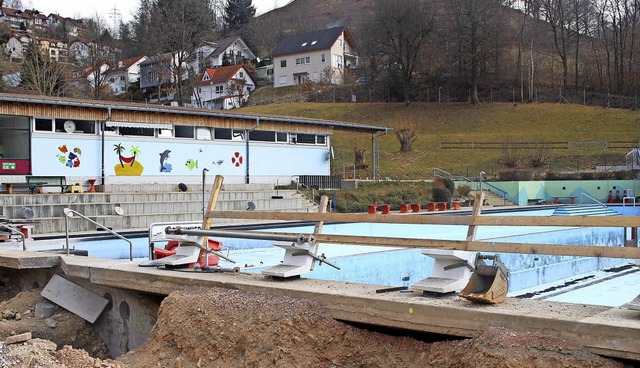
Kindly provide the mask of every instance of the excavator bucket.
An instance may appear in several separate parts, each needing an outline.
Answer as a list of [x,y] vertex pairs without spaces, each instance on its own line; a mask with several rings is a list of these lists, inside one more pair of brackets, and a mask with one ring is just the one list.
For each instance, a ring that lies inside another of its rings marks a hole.
[[[504,302],[508,289],[508,284],[510,272],[500,260],[498,255],[485,255],[477,254],[475,261],[475,269],[468,283],[461,292],[459,296],[478,303],[497,304]],[[486,260],[493,260],[492,264],[487,264]]]

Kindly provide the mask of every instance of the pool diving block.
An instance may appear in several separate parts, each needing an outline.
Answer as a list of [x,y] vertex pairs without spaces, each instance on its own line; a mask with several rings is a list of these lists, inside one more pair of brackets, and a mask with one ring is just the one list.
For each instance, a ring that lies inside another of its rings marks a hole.
[[275,246],[285,249],[285,254],[281,264],[271,267],[262,271],[262,275],[283,278],[288,278],[297,277],[311,272],[313,262],[317,260],[320,264],[325,263],[330,266],[339,269],[340,267],[331,262],[327,261],[325,255],[318,256],[314,253],[317,251],[317,245],[313,239],[309,239],[309,241],[305,241],[301,239],[297,242],[283,242],[279,241],[271,243]]
[[412,285],[412,289],[417,290],[421,290],[425,293],[449,293],[463,289],[466,285],[471,275],[471,271],[474,267],[472,262],[475,256],[475,252],[471,252],[456,250],[425,249],[421,251],[423,255],[431,257],[435,260],[431,276]]

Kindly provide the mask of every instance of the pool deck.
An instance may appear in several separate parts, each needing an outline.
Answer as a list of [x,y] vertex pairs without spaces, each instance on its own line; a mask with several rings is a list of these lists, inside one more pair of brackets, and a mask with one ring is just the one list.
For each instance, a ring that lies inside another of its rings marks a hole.
[[381,286],[309,279],[278,281],[268,279],[261,275],[250,274],[210,273],[166,270],[149,267],[139,267],[137,261],[105,259],[10,250],[0,250],[0,268],[23,270],[60,268],[69,279],[84,280],[96,285],[107,286],[146,294],[167,295],[172,291],[190,287],[218,287],[275,294],[315,300],[324,304],[338,320],[425,332],[469,337],[490,326],[502,327],[522,331],[537,332],[574,341],[601,355],[640,361],[640,312],[620,307],[608,307],[539,300],[508,298],[505,303],[498,305],[485,305],[475,304],[454,295],[440,296],[426,296],[416,292],[402,293],[398,292],[376,293],[377,289],[386,288]]

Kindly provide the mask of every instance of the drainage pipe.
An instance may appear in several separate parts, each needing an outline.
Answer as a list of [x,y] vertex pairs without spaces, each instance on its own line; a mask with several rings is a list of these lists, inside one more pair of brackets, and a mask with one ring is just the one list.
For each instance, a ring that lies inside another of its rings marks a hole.
[[196,229],[183,229],[179,227],[167,227],[165,230],[165,234],[182,235],[207,236],[212,237],[219,237],[236,238],[262,240],[281,241],[298,243],[313,242],[314,240],[314,236],[306,236],[301,234],[297,236],[269,234],[262,234],[249,232],[233,231],[210,230]]

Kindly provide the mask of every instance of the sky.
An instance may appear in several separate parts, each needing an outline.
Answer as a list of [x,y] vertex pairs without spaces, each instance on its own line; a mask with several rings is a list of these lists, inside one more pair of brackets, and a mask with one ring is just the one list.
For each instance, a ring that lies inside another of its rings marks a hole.
[[[108,22],[113,21],[111,15],[115,9],[122,16],[122,21],[126,22],[130,21],[133,17],[132,15],[139,6],[139,0],[22,0],[23,8],[34,8],[45,14],[56,13],[64,17],[81,18],[93,17],[96,13]],[[261,14],[287,4],[290,0],[253,0],[253,4],[256,8],[256,13]]]

